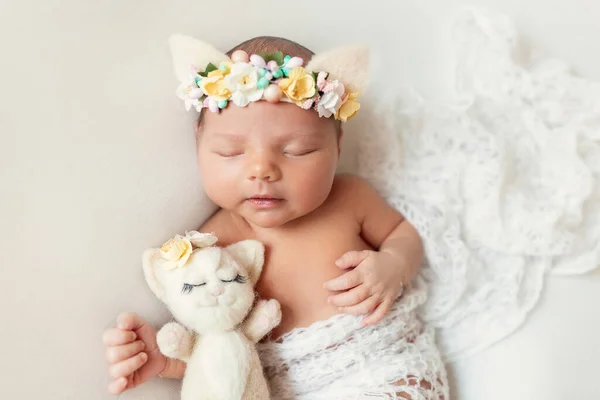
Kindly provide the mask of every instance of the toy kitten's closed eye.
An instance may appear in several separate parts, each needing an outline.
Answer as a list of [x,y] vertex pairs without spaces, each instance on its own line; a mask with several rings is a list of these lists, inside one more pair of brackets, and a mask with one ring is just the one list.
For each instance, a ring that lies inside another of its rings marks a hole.
[[248,278],[238,274],[234,279],[230,280],[221,280],[222,282],[227,283],[236,282],[242,284],[243,284],[247,282]]
[[184,283],[183,285],[182,292],[183,294],[187,294],[191,292],[194,287],[198,287],[206,285],[206,283],[199,284],[193,285],[195,284],[190,284]]
[[[194,289],[192,288],[204,286],[206,285],[206,283],[196,284],[192,284],[184,283],[181,292],[184,294],[189,294]],[[248,278],[243,276],[239,274],[237,274],[235,278],[230,280],[225,280],[221,279],[221,282],[226,283],[230,283],[234,282],[242,284],[245,284],[248,280]]]

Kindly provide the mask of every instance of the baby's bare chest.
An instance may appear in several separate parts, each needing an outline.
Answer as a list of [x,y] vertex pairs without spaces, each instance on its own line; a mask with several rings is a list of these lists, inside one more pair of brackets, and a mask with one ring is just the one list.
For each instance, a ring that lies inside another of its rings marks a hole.
[[283,235],[268,241],[266,262],[256,289],[261,298],[276,298],[281,304],[283,317],[281,325],[273,332],[276,337],[297,327],[308,326],[314,322],[328,318],[337,313],[337,309],[328,303],[328,297],[331,293],[322,287],[325,282],[339,276],[345,272],[335,265],[335,261],[348,251],[370,249],[369,245],[362,240],[358,226],[349,223],[320,228],[316,227],[309,233],[295,233],[288,236]]

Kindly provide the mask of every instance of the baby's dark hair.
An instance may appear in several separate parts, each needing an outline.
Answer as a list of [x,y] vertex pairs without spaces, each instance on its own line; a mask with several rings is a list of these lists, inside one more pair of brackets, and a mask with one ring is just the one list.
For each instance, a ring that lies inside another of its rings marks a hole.
[[257,54],[260,52],[271,53],[277,51],[281,51],[285,55],[289,55],[292,57],[301,57],[306,63],[311,59],[314,54],[311,50],[297,43],[290,40],[278,37],[268,36],[260,36],[245,41],[239,44],[227,52],[227,56],[231,56],[236,50],[243,50],[249,54]]
[[[249,54],[257,54],[260,52],[271,53],[277,51],[281,51],[284,55],[288,55],[292,57],[299,57],[303,59],[305,64],[305,66],[314,54],[311,50],[293,41],[283,38],[271,36],[260,36],[245,41],[237,45],[228,51],[226,54],[230,56],[237,50],[243,50]],[[341,121],[336,120],[332,119],[335,124],[336,131],[339,135],[341,132]],[[198,126],[200,126],[205,110],[203,107],[198,119]]]

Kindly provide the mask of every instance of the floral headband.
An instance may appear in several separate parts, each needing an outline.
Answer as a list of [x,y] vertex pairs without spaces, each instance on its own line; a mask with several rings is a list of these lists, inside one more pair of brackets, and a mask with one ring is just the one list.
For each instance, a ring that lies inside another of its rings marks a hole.
[[229,57],[208,44],[188,36],[174,35],[170,40],[175,72],[180,84],[177,90],[177,96],[183,100],[188,111],[193,107],[199,112],[205,107],[214,112],[219,112],[231,103],[242,108],[253,102],[263,100],[273,103],[281,101],[293,103],[306,110],[313,109],[317,111],[320,117],[333,117],[338,120],[346,121],[357,113],[360,107],[358,98],[365,85],[369,61],[369,52],[364,46],[346,47],[315,55],[305,67],[303,58],[289,56],[279,52],[248,55],[244,50],[237,50]]

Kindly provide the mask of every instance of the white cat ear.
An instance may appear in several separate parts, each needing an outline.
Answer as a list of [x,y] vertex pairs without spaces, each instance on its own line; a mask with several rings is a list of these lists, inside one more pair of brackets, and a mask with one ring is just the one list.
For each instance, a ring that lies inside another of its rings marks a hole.
[[177,79],[182,82],[188,80],[192,65],[197,71],[201,70],[203,71],[208,64],[211,63],[217,66],[222,62],[227,61],[231,61],[230,57],[216,49],[212,45],[189,36],[178,34],[170,36],[169,41],[172,57],[173,66]]
[[143,268],[144,276],[149,287],[159,300],[165,303],[165,292],[164,287],[159,278],[158,268],[161,268],[165,261],[161,255],[159,249],[148,249],[143,254]]
[[226,251],[230,253],[237,261],[245,266],[248,270],[252,284],[255,285],[260,276],[264,262],[264,246],[260,241],[252,240],[244,240],[226,247]]
[[328,72],[330,77],[338,80],[344,84],[351,92],[361,93],[365,88],[367,83],[370,66],[370,49],[366,46],[360,45],[340,47],[326,52],[314,55],[306,67],[306,71],[317,72],[323,71]]

